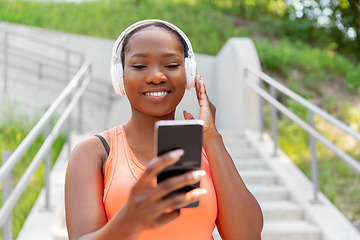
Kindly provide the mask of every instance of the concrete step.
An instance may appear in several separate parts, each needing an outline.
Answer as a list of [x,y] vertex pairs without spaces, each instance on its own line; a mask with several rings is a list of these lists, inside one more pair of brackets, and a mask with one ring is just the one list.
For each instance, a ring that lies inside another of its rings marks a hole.
[[259,203],[263,213],[265,221],[284,220],[298,220],[303,219],[303,211],[301,207],[297,204],[293,202],[289,201],[260,201]]
[[249,185],[248,188],[258,201],[282,201],[289,200],[290,198],[290,193],[288,189],[283,186],[277,185],[268,185],[270,186],[262,185]]
[[56,231],[54,231],[53,240],[68,240],[68,235],[66,227],[61,227],[63,228],[56,229]]
[[245,139],[245,135],[240,132],[235,130],[236,131],[232,130],[220,130],[220,132],[223,138],[240,138]]
[[244,181],[247,186],[252,185],[275,185],[277,182],[277,177],[275,173],[269,170],[240,170],[240,175]]
[[234,159],[234,162],[236,167],[239,171],[248,170],[263,170],[267,168],[266,162],[260,159]]
[[265,221],[264,226],[262,233],[262,240],[321,240],[321,233],[318,227],[312,225],[305,221],[299,220],[292,221]]
[[258,153],[254,148],[248,147],[247,148],[227,147],[227,149],[229,153],[233,159],[241,159],[254,158],[258,158]]
[[228,147],[238,147],[245,148],[250,146],[248,140],[243,138],[237,138],[233,137],[235,138],[223,138],[224,144]]

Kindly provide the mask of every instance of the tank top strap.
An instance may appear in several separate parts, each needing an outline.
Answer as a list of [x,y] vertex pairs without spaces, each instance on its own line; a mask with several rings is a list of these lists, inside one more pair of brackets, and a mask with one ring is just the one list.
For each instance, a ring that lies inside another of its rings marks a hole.
[[110,146],[110,150],[108,158],[105,164],[104,185],[104,195],[103,200],[104,202],[106,198],[110,187],[114,177],[116,166],[118,163],[118,161],[123,161],[126,159],[125,154],[125,150],[123,146],[124,144],[122,140],[121,135],[119,138],[119,134],[121,134],[121,126],[116,126],[110,129],[109,128],[109,133],[111,141]]
[[127,137],[125,131],[124,125],[121,125],[119,128],[120,132],[121,130],[121,135],[124,152],[126,158],[127,164],[128,167],[133,176],[137,181],[142,174],[144,170],[145,172],[146,167],[144,166],[139,162],[134,154],[131,149],[127,140]]

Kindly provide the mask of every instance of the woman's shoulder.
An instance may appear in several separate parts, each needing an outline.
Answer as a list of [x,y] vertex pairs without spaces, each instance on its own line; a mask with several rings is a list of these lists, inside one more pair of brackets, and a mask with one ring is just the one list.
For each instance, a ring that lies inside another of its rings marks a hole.
[[[87,137],[79,142],[72,151],[70,157],[69,161],[75,161],[80,164],[90,164],[94,163],[102,168],[103,164],[106,160],[108,155],[107,156],[107,151],[105,145],[111,146],[111,140],[110,136],[109,131],[105,131],[95,135]],[[100,139],[103,138],[103,140]]]

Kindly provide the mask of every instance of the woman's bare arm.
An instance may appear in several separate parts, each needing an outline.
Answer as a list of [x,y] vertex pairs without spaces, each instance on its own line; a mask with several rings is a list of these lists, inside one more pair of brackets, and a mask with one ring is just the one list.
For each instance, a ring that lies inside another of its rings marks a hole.
[[65,190],[65,201],[66,219],[69,237],[69,239],[105,239],[107,231],[102,230],[107,223],[107,219],[102,201],[104,185],[103,184],[102,167],[103,169],[104,148],[96,137],[91,137],[77,146],[71,154],[66,175]]
[[[200,114],[199,118],[204,121],[204,148],[208,157],[213,180],[216,191],[218,203],[218,211],[217,226],[221,236],[225,239],[242,239],[246,240],[257,239],[261,239],[261,233],[263,225],[263,219],[262,212],[257,201],[247,189],[236,168],[231,157],[225,147],[221,136],[216,129],[215,124],[215,108],[208,98],[203,81],[197,75],[196,80],[196,91],[200,109]],[[190,113],[184,112],[184,116],[187,120],[193,118]]]
[[218,212],[217,225],[220,233],[224,239],[240,239],[253,240],[261,239],[261,232],[263,224],[263,218],[261,210],[256,200],[246,187],[224,145],[220,134],[216,133],[212,133],[212,136],[207,136],[204,145],[205,150],[208,156],[211,171],[218,198]]

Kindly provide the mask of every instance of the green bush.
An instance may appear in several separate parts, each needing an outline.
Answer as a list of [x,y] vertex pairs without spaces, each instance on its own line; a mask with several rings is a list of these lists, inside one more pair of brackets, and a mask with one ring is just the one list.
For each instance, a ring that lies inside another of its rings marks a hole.
[[[20,116],[15,114],[8,107],[7,111],[5,110],[2,116],[2,121],[0,124],[0,162],[2,162],[2,152],[5,150],[9,150],[14,151],[21,142],[27,135],[38,120],[36,118],[28,116]],[[29,184],[20,198],[13,211],[13,236],[16,238],[24,223],[44,184],[44,164],[41,164],[29,183]],[[13,181],[14,187],[25,171],[40,148],[44,141],[44,137],[42,133],[24,154],[24,155],[13,169]],[[62,132],[54,142],[52,150],[52,165],[54,164],[66,140],[66,135]],[[2,201],[2,195],[0,195],[0,201]]]
[[[335,52],[337,48],[334,43],[330,42],[327,34],[323,29],[311,30],[311,21],[300,19],[296,21],[287,20],[281,1],[229,0],[230,1],[213,0],[104,0],[83,2],[78,4],[66,2],[59,3],[16,0],[0,0],[0,20],[104,38],[115,39],[128,25],[139,20],[150,18],[158,18],[172,22],[184,31],[190,39],[196,53],[216,55],[227,40],[231,37],[250,37],[256,46],[262,67],[270,76],[275,76],[291,89],[309,100],[316,98],[323,99],[323,106],[331,111],[343,110],[337,115],[354,129],[360,131],[360,110],[353,106],[342,106],[339,98],[325,94],[324,88],[340,81],[345,83],[346,88],[344,94],[353,94],[360,89],[360,69],[358,63]],[[360,178],[341,161],[318,144],[321,189],[346,215],[360,219],[359,206]],[[308,134],[289,119],[281,115],[278,122],[279,132],[279,145],[309,178],[310,177],[308,139]],[[0,130],[8,132],[6,137],[0,136],[0,140],[14,145],[27,134],[21,130],[26,124],[26,119],[24,123],[14,123],[14,129],[5,127]],[[307,120],[307,111],[293,100],[289,100],[279,95],[281,101],[302,119]],[[347,152],[359,159],[358,146]],[[266,107],[266,125],[269,125],[269,108]],[[14,223],[19,230],[21,223]],[[316,41],[307,41],[315,37]],[[319,41],[323,46],[316,45]],[[37,141],[42,142],[41,136]],[[21,133],[16,132],[19,128]]]

